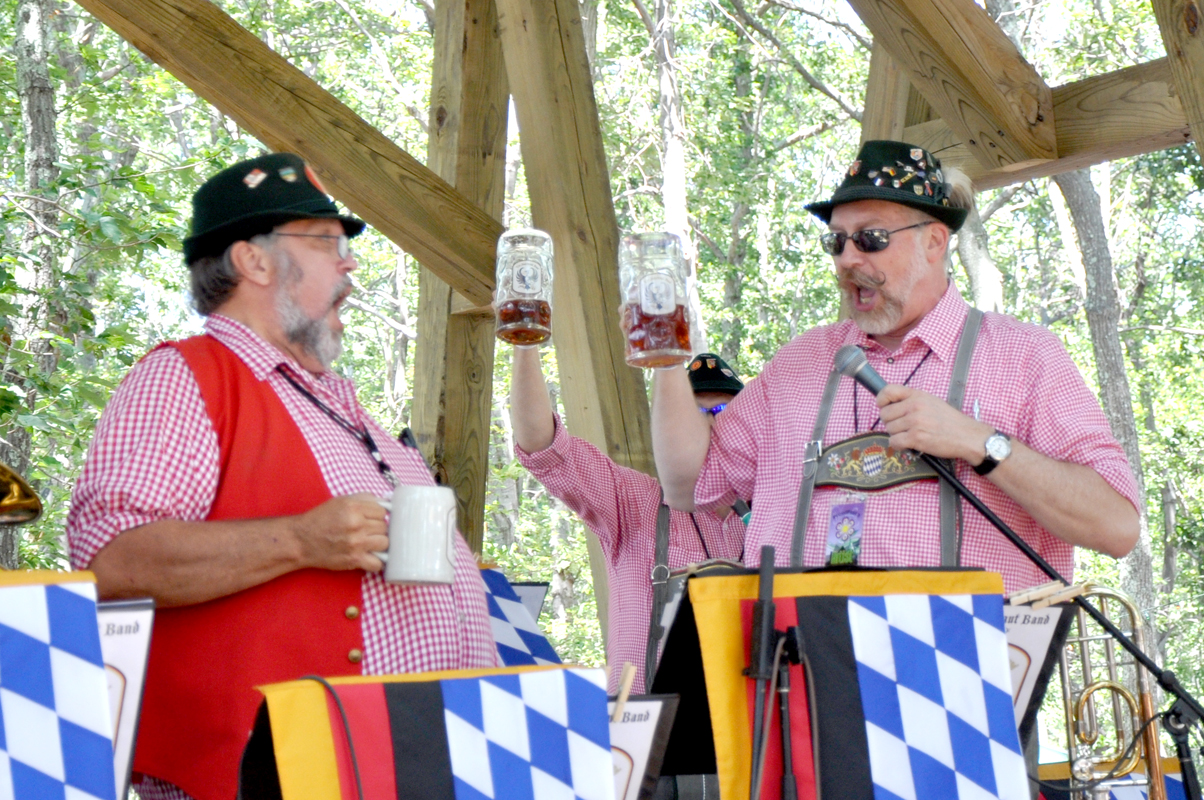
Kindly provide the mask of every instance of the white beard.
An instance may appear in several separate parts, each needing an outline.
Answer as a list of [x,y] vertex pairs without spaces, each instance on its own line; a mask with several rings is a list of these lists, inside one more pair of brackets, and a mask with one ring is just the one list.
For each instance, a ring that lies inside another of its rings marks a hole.
[[[327,371],[342,352],[342,333],[333,331],[325,319],[325,313],[315,319],[309,317],[296,301],[293,295],[293,289],[304,276],[293,264],[291,258],[280,249],[274,253],[279,267],[281,282],[276,297],[276,306],[285,335],[289,341],[299,346],[323,365]],[[350,278],[345,278],[332,292],[331,307],[339,300],[350,286]]]

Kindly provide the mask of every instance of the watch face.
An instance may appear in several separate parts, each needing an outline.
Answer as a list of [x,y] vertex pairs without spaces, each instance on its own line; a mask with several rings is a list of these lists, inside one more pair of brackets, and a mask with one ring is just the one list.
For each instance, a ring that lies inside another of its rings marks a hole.
[[1005,435],[996,432],[985,441],[985,448],[987,456],[996,461],[1000,461],[1004,459],[1009,455],[1011,450],[1010,441]]

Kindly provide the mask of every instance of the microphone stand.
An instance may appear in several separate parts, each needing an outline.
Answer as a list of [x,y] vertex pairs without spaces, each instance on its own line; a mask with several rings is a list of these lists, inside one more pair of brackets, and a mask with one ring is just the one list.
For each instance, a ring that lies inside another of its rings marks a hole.
[[774,674],[775,624],[776,608],[773,597],[775,554],[774,547],[762,546],[761,551],[758,598],[754,604],[751,635],[750,662],[745,674],[755,681],[753,737],[752,741],[750,798],[759,798],[762,776],[759,769],[762,759],[762,751],[766,745],[763,727],[766,712],[772,715],[772,704],[766,709],[766,690]]
[[[1204,800],[1194,763],[1189,738],[1191,725],[1204,719],[1204,707],[1185,689],[1171,670],[1161,668],[1112,622],[1081,595],[1072,600],[1081,608],[1157,679],[1159,685],[1176,700],[1162,716],[1163,725],[1175,743],[1187,800]],[[921,453],[921,457],[968,502],[1051,579],[1070,585],[1055,569],[962,483],[943,460]]]

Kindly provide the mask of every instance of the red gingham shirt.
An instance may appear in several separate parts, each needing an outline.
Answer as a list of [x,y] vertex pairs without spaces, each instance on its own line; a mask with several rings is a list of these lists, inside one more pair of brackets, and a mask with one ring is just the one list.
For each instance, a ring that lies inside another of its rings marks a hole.
[[[96,430],[86,465],[76,485],[66,528],[73,566],[85,569],[98,551],[123,531],[164,519],[199,521],[206,519],[218,486],[219,443],[191,370],[175,348],[160,348],[135,365],[111,399]],[[497,660],[482,582],[473,555],[462,538],[457,536],[455,582],[450,586],[401,587],[386,583],[379,573],[365,573],[362,584],[364,651],[362,674],[383,674],[496,666]],[[311,448],[333,497],[366,492],[388,499],[392,491],[363,444],[305,398],[274,369],[286,363],[314,394],[345,418],[366,425],[400,484],[429,485],[434,483],[418,450],[403,445],[371,418],[358,403],[352,382],[329,371],[316,378],[252,331],[227,317],[212,315],[205,322],[207,332],[232,349],[260,380],[267,380],[282,401]]]
[[[945,398],[960,335],[969,307],[951,282],[944,296],[892,353],[868,337],[851,320],[813,329],[789,342],[715,420],[709,451],[696,488],[696,503],[703,508],[730,503],[736,496],[752,500],[753,512],[746,545],[746,562],[756,565],[762,545],[773,545],[777,564],[788,564],[805,443],[811,439],[822,392],[837,350],[848,343],[864,347],[870,364],[890,383],[903,383],[931,348],[932,352],[907,385]],[[1057,337],[1046,329],[999,314],[985,313],[969,374],[962,410],[973,416],[976,403],[980,419],[1050,458],[1089,466],[1136,507],[1138,491],[1123,450],[1114,439],[1098,403]],[[935,480],[908,483],[893,489],[858,494],[836,487],[815,488],[806,535],[803,563],[812,566],[823,564],[832,505],[865,500],[860,564],[867,566],[935,566],[940,564],[938,484]],[[963,503],[962,563],[1002,573],[1007,592],[1046,582],[1047,578],[975,510]],[[965,462],[956,463],[957,477],[1067,578],[1073,572],[1073,546],[1045,531],[1014,501]],[[823,441],[825,447],[871,429],[880,418],[873,396],[849,379],[841,380]],[[857,394],[858,428],[854,428],[854,390]]]
[[[547,490],[578,514],[598,539],[607,562],[610,590],[608,633],[609,690],[615,694],[624,662],[630,662],[637,668],[633,692],[645,692],[644,666],[652,604],[651,572],[655,559],[655,542],[660,495],[659,482],[644,473],[618,465],[587,441],[569,435],[557,416],[553,443],[545,449],[531,454],[515,446],[517,458]],[[734,512],[721,522],[713,513],[671,511],[668,565],[672,571],[709,558],[740,559],[744,526]]]

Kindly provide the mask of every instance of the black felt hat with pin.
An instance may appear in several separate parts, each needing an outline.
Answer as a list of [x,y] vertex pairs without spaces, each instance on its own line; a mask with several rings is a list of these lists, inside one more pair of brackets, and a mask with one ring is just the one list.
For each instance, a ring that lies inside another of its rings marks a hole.
[[846,170],[844,179],[830,200],[809,204],[804,208],[826,223],[830,222],[833,209],[838,205],[863,200],[882,200],[896,203],[923,211],[947,225],[951,231],[957,231],[964,222],[969,210],[950,206],[950,186],[945,181],[940,161],[926,150],[904,142],[872,139],[863,145],[856,159]]
[[737,394],[744,388],[744,384],[726,362],[720,356],[710,353],[700,353],[688,365],[688,376],[694,393],[715,392]]
[[315,173],[299,156],[289,153],[274,153],[238,163],[214,175],[194,193],[191,234],[183,243],[184,261],[189,264],[202,257],[222,254],[231,243],[269,232],[276,226],[297,219],[338,219],[348,237],[354,237],[364,230],[365,222],[341,213],[326,192]]

